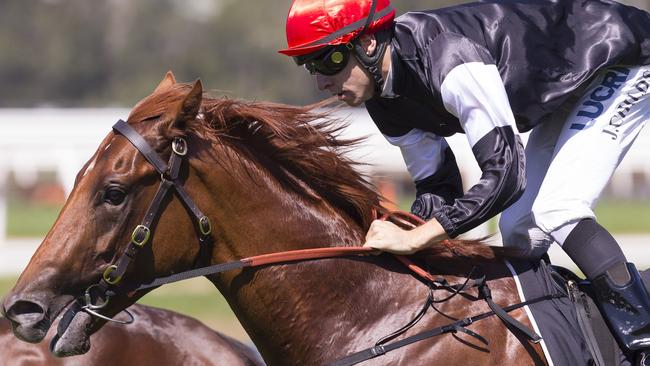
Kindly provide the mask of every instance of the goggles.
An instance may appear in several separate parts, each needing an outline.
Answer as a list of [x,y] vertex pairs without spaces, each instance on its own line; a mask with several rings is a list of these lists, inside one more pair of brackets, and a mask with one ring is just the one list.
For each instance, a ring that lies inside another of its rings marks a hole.
[[294,57],[294,61],[299,65],[303,65],[312,75],[316,73],[329,76],[337,74],[344,69],[349,61],[351,51],[354,46],[350,43],[327,47],[314,53],[307,55]]

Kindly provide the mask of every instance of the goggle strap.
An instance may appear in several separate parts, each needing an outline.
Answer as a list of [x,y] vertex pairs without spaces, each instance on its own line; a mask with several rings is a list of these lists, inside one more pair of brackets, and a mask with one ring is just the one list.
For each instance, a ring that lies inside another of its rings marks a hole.
[[373,21],[375,21],[387,15],[394,10],[392,4],[377,13],[375,11],[377,0],[374,0],[371,6],[371,10],[368,17],[361,19],[342,28],[320,39],[304,45],[300,47],[308,47],[328,44],[336,39],[361,27],[364,27],[357,37],[361,36]]

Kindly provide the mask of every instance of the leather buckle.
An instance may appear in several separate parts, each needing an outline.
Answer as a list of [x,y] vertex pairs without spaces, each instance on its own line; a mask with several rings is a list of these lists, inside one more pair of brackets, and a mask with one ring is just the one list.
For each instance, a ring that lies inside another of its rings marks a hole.
[[372,354],[376,356],[378,356],[382,355],[386,353],[385,347],[382,345],[378,345],[372,348]]
[[176,137],[172,142],[172,144],[171,144],[173,152],[180,156],[185,156],[187,153],[187,144],[185,139],[181,137]]
[[211,224],[209,218],[206,216],[204,216],[199,219],[199,228],[202,235],[206,236],[210,234],[211,232]]
[[138,225],[134,230],[132,234],[131,242],[137,246],[140,247],[144,246],[148,241],[150,237],[151,232],[149,228],[143,225]]
[[[107,283],[111,285],[115,285],[121,281],[122,277],[121,275],[113,279],[111,277],[111,273],[117,269],[118,267],[115,265],[110,265],[104,270],[103,274],[103,278]],[[88,294],[88,290],[87,288],[86,294]],[[92,286],[88,288],[92,288]]]

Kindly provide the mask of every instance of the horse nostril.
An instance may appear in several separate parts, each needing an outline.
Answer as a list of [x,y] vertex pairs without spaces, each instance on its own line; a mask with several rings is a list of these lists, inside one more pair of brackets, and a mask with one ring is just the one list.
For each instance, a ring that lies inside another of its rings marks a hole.
[[31,301],[19,300],[5,310],[5,316],[13,322],[21,325],[22,326],[27,326],[34,325],[42,321],[45,315],[45,309],[40,305]]

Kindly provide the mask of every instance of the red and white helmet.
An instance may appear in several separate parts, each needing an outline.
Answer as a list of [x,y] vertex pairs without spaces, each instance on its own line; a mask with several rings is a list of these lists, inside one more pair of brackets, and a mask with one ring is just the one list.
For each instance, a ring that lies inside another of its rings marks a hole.
[[[388,0],[294,0],[289,12],[286,24],[286,33],[288,48],[278,52],[290,56],[300,56],[309,54],[328,46],[347,44],[363,33],[375,33],[391,26],[396,12]],[[372,12],[372,19],[368,19]]]

